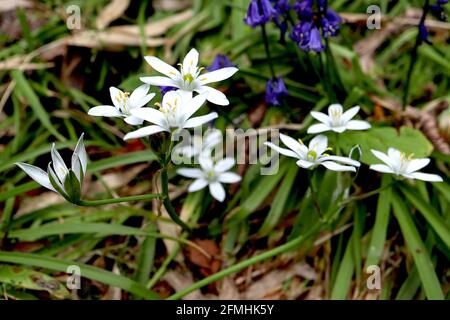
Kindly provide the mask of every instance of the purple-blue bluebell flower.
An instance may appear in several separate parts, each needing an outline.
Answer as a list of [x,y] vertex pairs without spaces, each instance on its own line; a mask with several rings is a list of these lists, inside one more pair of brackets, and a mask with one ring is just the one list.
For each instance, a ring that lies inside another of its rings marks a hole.
[[425,25],[423,24],[425,23],[420,23],[418,27],[419,31],[419,36],[421,41],[430,44],[432,44],[428,37],[429,35]]
[[277,11],[277,15],[282,15],[287,13],[291,8],[291,7],[288,0],[272,0],[273,6],[276,11]]
[[437,2],[436,3],[431,5],[430,7],[433,14],[434,15],[441,20],[445,21],[446,19],[445,11],[443,6],[448,3],[448,0],[437,0]]
[[313,18],[313,13],[314,15],[313,8],[313,0],[300,0],[302,1],[297,1],[294,5],[294,9],[296,12],[299,18],[303,20],[308,20]]
[[250,4],[247,11],[247,15],[244,20],[245,23],[253,28],[268,22],[277,15],[277,11],[273,7],[269,0],[251,0]]
[[280,99],[288,95],[288,92],[284,82],[281,77],[276,77],[278,78],[273,78],[268,81],[266,85],[266,92],[265,97],[266,103],[270,104],[271,105],[277,106],[281,104]]
[[301,49],[306,51],[310,51],[321,52],[324,48],[321,37],[319,29],[315,26],[314,26],[312,22],[301,22],[293,28],[293,30],[290,36],[293,41],[296,42]]
[[167,92],[168,92],[177,90],[178,88],[170,86],[161,86],[160,88],[160,92],[163,97]]
[[330,36],[332,37],[336,35],[342,20],[338,14],[333,10],[332,9],[328,9],[325,15],[323,16],[321,21],[324,35],[324,37],[328,37]]
[[210,66],[209,66],[205,68],[209,71],[213,71],[224,68],[229,67],[235,67],[237,66],[233,63],[231,61],[228,57],[228,56],[221,54],[217,54]]

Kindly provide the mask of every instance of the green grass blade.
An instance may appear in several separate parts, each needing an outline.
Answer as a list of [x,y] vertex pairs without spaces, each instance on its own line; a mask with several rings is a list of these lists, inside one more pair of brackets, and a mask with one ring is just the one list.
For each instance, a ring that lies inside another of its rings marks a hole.
[[429,204],[415,191],[411,187],[402,186],[401,189],[402,192],[405,196],[419,211],[433,228],[446,245],[450,248],[450,226],[446,222],[433,207]]
[[143,286],[136,282],[127,278],[99,268],[73,261],[50,257],[45,257],[37,254],[10,252],[0,251],[0,262],[25,265],[48,269],[62,272],[66,272],[69,266],[76,265],[80,268],[82,277],[101,282],[112,286],[117,287],[134,294],[137,296],[148,299],[159,299],[160,297],[155,293],[147,289]]
[[434,270],[434,267],[429,254],[416,228],[409,212],[403,201],[400,199],[398,195],[393,195],[392,200],[395,215],[398,221],[406,243],[413,257],[414,262],[417,268],[422,284],[422,286],[428,299],[444,299],[444,297],[439,280]]
[[58,133],[56,129],[52,124],[49,117],[47,112],[42,105],[38,97],[24,76],[22,71],[18,70],[14,70],[10,73],[12,77],[16,83],[16,90],[21,93],[22,96],[24,96],[39,119],[44,127],[48,129],[51,133],[61,141],[66,140],[62,135]]

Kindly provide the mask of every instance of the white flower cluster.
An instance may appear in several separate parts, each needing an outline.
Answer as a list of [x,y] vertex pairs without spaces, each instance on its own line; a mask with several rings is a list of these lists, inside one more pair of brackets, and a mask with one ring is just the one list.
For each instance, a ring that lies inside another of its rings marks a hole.
[[[194,116],[207,101],[222,106],[230,103],[222,92],[207,85],[230,78],[239,70],[234,67],[228,67],[202,74],[203,68],[198,68],[199,54],[194,48],[186,56],[178,70],[157,58],[152,56],[144,57],[152,68],[165,75],[139,78],[145,83],[137,88],[130,94],[114,87],[110,88],[112,104],[97,106],[89,110],[89,115],[95,116],[124,118],[125,122],[131,125],[142,125],[146,120],[150,125],[142,127],[125,135],[124,140],[144,137],[163,132],[172,134],[182,129],[199,127],[218,117],[217,113],[213,112],[200,116]],[[222,184],[238,183],[242,179],[238,174],[228,171],[236,164],[233,158],[216,159],[212,151],[222,138],[216,131],[205,138],[203,142],[192,147],[175,147],[176,151],[197,160],[199,167],[179,168],[176,173],[185,177],[195,179],[188,188],[188,192],[195,192],[208,186],[212,196],[219,201],[224,201],[226,194]],[[69,170],[53,144],[51,150],[52,162],[48,165],[47,172],[37,167],[24,163],[17,163],[30,177],[43,186],[62,195],[67,201],[80,204],[82,183],[87,169],[87,157],[82,134],[73,153],[71,166]],[[321,165],[332,171],[355,171],[361,163],[351,158],[327,154],[329,150],[327,137],[323,135],[314,136],[307,145],[281,133],[280,138],[287,149],[269,142],[264,143],[279,153],[296,159],[299,167],[311,170]],[[387,154],[372,149],[372,153],[385,164],[370,165],[370,169],[404,178],[436,182],[443,180],[437,175],[417,172],[429,163],[431,159],[413,159],[390,147]],[[371,127],[367,121],[353,120],[360,108],[356,106],[344,112],[340,104],[331,104],[328,109],[328,114],[312,111],[310,115],[320,122],[309,127],[307,132],[311,134],[333,131],[339,134],[347,130],[365,130]],[[150,85],[173,87],[173,91],[166,92],[162,98],[161,103],[156,103],[157,108],[145,107],[154,97],[155,93],[149,93]]]
[[[281,154],[298,159],[297,165],[306,169],[312,169],[321,165],[332,171],[356,171],[356,167],[360,166],[359,162],[347,157],[333,156],[325,153],[329,149],[327,137],[323,135],[318,135],[311,140],[308,147],[303,144],[301,140],[298,141],[286,135],[280,134],[280,139],[289,149],[282,148],[270,142],[266,142],[267,145]],[[398,150],[393,148],[389,148],[387,155],[377,150],[371,150],[374,155],[386,164],[379,164],[371,165],[370,169],[380,172],[393,174],[402,178],[423,180],[433,182],[439,182],[444,180],[440,176],[433,174],[428,174],[417,171],[426,166],[431,161],[428,158],[416,159],[407,156]],[[311,125],[308,129],[306,133],[314,134],[329,131],[333,131],[339,134],[347,130],[366,130],[372,127],[368,122],[359,120],[352,120],[361,108],[357,105],[343,113],[343,107],[339,104],[331,104],[328,109],[328,114],[312,111],[310,115],[321,123]]]
[[[125,135],[124,140],[146,137],[161,132],[173,133],[178,130],[199,127],[218,117],[215,111],[202,116],[192,117],[207,101],[219,105],[228,105],[229,101],[223,93],[207,85],[211,83],[227,79],[234,75],[239,70],[234,67],[224,68],[207,73],[202,73],[203,69],[198,67],[199,55],[196,49],[191,49],[184,59],[179,71],[156,57],[148,56],[144,58],[153,69],[165,75],[166,77],[159,76],[145,77],[140,78],[145,84],[139,87],[131,94],[125,93],[114,87],[110,88],[111,97],[114,106],[98,106],[89,110],[89,114],[94,116],[115,117],[124,117],[126,122],[132,125],[141,125],[144,121],[148,121],[151,125],[140,128]],[[211,150],[218,141],[217,134],[204,144],[204,150],[182,150],[183,154],[193,157],[197,157],[200,168],[183,168],[176,170],[181,176],[197,179],[190,185],[188,192],[194,192],[208,186],[212,196],[219,201],[223,201],[225,197],[225,191],[221,183],[234,183],[240,181],[240,176],[229,171],[235,164],[234,159],[228,158],[216,161],[211,155]],[[161,103],[154,104],[159,108],[143,107],[155,96],[149,93],[150,85],[174,87],[177,91],[170,91],[164,94]],[[194,92],[198,94],[194,97]]]

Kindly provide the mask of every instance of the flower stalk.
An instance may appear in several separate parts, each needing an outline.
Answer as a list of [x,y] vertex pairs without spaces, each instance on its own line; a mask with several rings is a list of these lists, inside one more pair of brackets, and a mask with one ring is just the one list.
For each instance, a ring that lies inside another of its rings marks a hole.
[[421,36],[422,34],[420,28],[424,25],[425,21],[427,15],[430,10],[430,0],[426,0],[424,6],[423,11],[418,27],[418,33],[416,37],[415,43],[411,53],[411,59],[409,67],[407,73],[404,91],[403,98],[402,102],[403,110],[405,110],[407,106],[409,97],[410,83],[411,77],[417,60],[418,54],[418,49],[423,40]]

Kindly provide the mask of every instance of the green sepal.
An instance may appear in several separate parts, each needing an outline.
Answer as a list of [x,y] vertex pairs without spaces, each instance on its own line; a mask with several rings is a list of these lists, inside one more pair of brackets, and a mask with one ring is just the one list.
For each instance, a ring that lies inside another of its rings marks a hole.
[[68,201],[71,202],[71,200],[67,194],[65,192],[60,186],[57,182],[57,179],[59,178],[56,177],[54,172],[51,168],[51,161],[48,165],[47,173],[49,178],[50,182],[55,190]]
[[77,177],[75,173],[72,169],[69,169],[68,173],[66,176],[64,183],[64,188],[68,195],[70,199],[70,202],[77,204],[81,199],[81,189],[80,182]]

